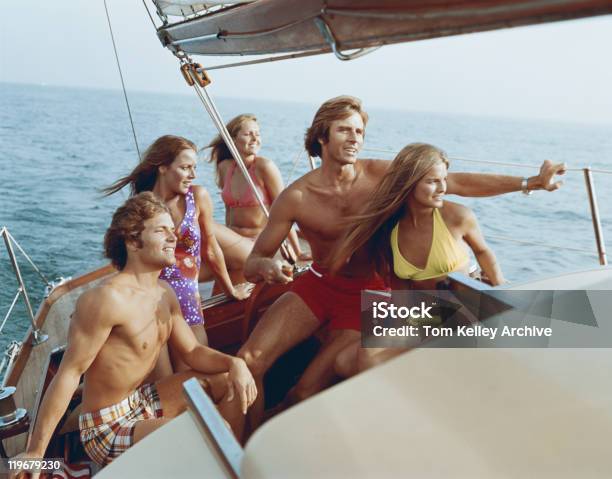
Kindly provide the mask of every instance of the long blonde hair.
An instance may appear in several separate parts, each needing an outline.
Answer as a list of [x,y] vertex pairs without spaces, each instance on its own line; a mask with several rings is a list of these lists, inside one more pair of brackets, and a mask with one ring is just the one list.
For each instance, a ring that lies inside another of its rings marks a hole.
[[435,146],[421,143],[412,143],[403,148],[397,155],[371,197],[366,207],[362,213],[347,219],[348,223],[346,232],[330,262],[332,272],[337,272],[356,251],[363,248],[370,264],[380,274],[385,277],[391,273],[392,255],[390,247],[390,233],[399,220],[405,215],[407,200],[416,185],[432,167],[439,163],[444,163],[448,168],[449,162],[445,153]]
[[[216,176],[216,182],[219,187],[221,187],[221,181],[218,168],[221,161],[228,160],[228,159],[233,160],[233,157],[227,145],[219,133],[207,146],[208,148],[212,148],[209,159],[208,161],[215,164]],[[233,140],[235,139],[243,125],[248,121],[253,121],[257,123],[257,118],[252,114],[242,114],[233,118],[227,123],[226,128]]]

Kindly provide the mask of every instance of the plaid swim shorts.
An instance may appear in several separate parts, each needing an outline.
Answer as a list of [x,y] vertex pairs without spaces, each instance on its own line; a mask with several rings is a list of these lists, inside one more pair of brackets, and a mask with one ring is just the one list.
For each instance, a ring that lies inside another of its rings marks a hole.
[[136,423],[143,420],[163,417],[161,404],[155,384],[145,384],[119,403],[104,408],[98,411],[81,414],[79,418],[80,439],[86,452],[91,459],[102,466],[111,462],[133,444],[133,434]]

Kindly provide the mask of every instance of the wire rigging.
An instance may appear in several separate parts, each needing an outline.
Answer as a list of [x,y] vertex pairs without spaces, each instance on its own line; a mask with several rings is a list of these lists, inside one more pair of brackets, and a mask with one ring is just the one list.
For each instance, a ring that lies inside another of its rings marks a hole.
[[123,76],[118,55],[117,49],[112,27],[109,13],[106,0],[104,0],[104,5],[113,47],[121,82],[124,96],[127,108],[132,131],[135,144],[138,156],[140,162],[141,156],[132,115],[130,106],[126,90]]

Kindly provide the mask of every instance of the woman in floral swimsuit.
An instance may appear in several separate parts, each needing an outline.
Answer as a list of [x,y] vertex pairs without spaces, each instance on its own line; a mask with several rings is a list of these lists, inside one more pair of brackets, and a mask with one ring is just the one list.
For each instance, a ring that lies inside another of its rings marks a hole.
[[[196,176],[196,145],[183,137],[167,135],[159,138],[146,150],[141,161],[131,173],[103,190],[108,196],[129,185],[131,194],[136,194],[145,191],[152,191],[165,202],[170,211],[176,226],[177,244],[175,252],[176,261],[175,265],[167,267],[162,271],[160,278],[166,280],[175,291],[185,320],[191,326],[200,342],[207,345],[207,340],[198,289],[198,279],[201,262],[201,254],[226,294],[238,299],[244,299],[248,294],[244,287],[234,287],[229,277],[225,263],[223,253],[213,233],[212,202],[206,189],[192,184]],[[187,367],[174,358],[174,370],[181,370]],[[161,375],[170,371],[159,371]]]

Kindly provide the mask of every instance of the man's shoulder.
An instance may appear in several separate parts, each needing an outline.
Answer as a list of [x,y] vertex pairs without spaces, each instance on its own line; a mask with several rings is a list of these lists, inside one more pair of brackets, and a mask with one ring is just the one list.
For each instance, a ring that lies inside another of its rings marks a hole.
[[302,176],[291,183],[284,189],[279,197],[284,196],[288,198],[287,202],[288,201],[300,201],[304,195],[307,191],[308,185],[312,184],[316,175],[314,175],[315,171],[311,171]]
[[366,175],[371,176],[381,177],[386,172],[389,167],[391,163],[389,160],[375,159],[359,159],[358,164],[360,165],[361,169]]
[[[130,274],[120,271],[105,279],[96,286],[86,291],[79,297],[79,301],[85,306],[93,306],[99,308],[120,310],[123,306],[130,305],[138,294],[141,288],[135,288]],[[161,289],[161,284],[168,284],[164,281],[158,280]]]
[[301,181],[301,177],[281,191],[272,204],[270,212],[272,218],[294,218],[303,207],[304,201],[305,186]]
[[122,301],[123,291],[120,285],[116,281],[117,274],[114,275],[95,286],[82,293],[78,300],[83,303],[89,305],[89,304],[96,305],[96,303],[101,303],[114,305]]
[[117,312],[121,310],[125,300],[125,293],[111,278],[86,291],[79,296],[76,305],[77,318],[109,318],[109,316],[115,316]]

